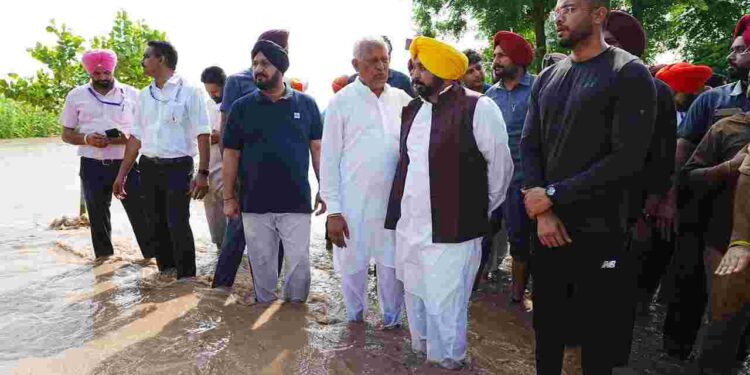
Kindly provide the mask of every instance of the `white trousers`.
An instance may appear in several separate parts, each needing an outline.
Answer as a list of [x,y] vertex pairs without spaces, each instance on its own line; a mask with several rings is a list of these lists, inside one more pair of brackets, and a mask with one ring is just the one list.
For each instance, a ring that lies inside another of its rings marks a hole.
[[282,214],[267,213],[261,214],[243,213],[242,217],[247,247],[247,254],[252,268],[255,294],[257,302],[264,303],[271,302],[277,299],[276,290],[278,279],[278,260],[279,240],[284,245],[284,271],[283,300],[297,302],[306,302],[309,293],[311,277],[309,250],[311,223],[311,215],[294,213]]
[[461,367],[466,357],[467,347],[468,310],[474,279],[478,270],[481,256],[481,250],[474,249],[466,254],[461,283],[447,298],[441,306],[445,306],[437,314],[429,314],[425,306],[425,300],[419,296],[408,292],[405,295],[407,314],[412,342],[412,347],[414,351],[425,353],[429,362],[433,362],[443,367],[453,369]]
[[[396,272],[395,268],[384,266],[380,264],[376,264],[378,296],[381,314],[383,318],[383,323],[386,328],[392,328],[400,325],[401,323],[404,300],[404,290],[403,283],[396,278]],[[364,269],[359,272],[341,275],[343,296],[346,307],[348,321],[362,321],[368,308],[368,269]]]

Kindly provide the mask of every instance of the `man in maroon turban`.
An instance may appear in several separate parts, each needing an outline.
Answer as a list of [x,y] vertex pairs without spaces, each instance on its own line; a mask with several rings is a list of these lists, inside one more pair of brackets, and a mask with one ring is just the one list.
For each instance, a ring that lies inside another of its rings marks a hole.
[[[615,326],[622,329],[622,351],[618,353],[618,365],[626,365],[630,350],[635,307],[639,303],[643,311],[648,311],[648,306],[669,263],[674,246],[671,237],[673,216],[666,215],[667,211],[659,207],[669,207],[669,193],[674,163],[674,156],[676,144],[676,117],[672,92],[665,83],[654,79],[657,94],[656,107],[656,119],[644,165],[641,172],[633,180],[632,193],[630,201],[629,224],[632,237],[629,254],[633,263],[631,277],[638,289],[632,289],[633,295],[623,298],[627,305],[621,310],[625,313],[623,326]],[[612,46],[620,48],[639,58],[644,53],[647,43],[646,35],[639,21],[634,17],[624,11],[612,10],[608,15],[604,30],[605,41]]]
[[504,223],[510,248],[510,253],[513,259],[511,273],[512,277],[511,300],[517,303],[523,301],[529,276],[531,222],[526,214],[523,202],[522,186],[523,176],[520,153],[520,140],[525,121],[533,83],[536,78],[526,70],[533,60],[533,48],[521,35],[507,31],[498,31],[493,38],[493,79],[495,84],[485,91],[485,95],[492,99],[501,110],[509,137],[509,146],[514,164],[514,175],[505,200],[502,206],[492,213],[490,221],[490,232],[483,240],[481,275],[492,276],[489,272],[495,272],[497,268],[494,262],[489,262],[491,270],[487,267],[488,260],[497,258],[491,251],[498,248],[492,244],[497,232],[501,230]]

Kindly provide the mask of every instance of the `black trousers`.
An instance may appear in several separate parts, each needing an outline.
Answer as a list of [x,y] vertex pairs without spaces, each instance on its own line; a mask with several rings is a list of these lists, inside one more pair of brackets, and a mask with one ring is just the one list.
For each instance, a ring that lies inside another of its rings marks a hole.
[[621,346],[617,349],[616,366],[627,366],[631,350],[633,333],[636,316],[636,307],[638,303],[651,301],[667,269],[674,251],[675,241],[665,241],[655,227],[649,226],[649,237],[644,240],[638,240],[631,233],[627,247],[628,251],[627,256],[631,265],[628,269],[626,294],[623,295],[623,322],[616,328],[621,332],[617,335]]
[[574,233],[569,232],[573,240],[573,244],[559,248],[545,248],[534,235],[532,261],[534,265],[531,270],[534,281],[534,303],[533,320],[536,342],[536,359],[537,375],[557,375],[561,373],[565,345],[575,341],[581,344],[583,374],[588,375],[610,374],[616,360],[617,341],[613,339],[613,334],[624,318],[622,312],[623,301],[622,296],[627,288],[628,263],[624,248],[624,235],[607,233],[600,234]]
[[702,235],[698,235],[696,231],[685,230],[677,236],[675,253],[669,267],[668,288],[671,292],[667,297],[667,312],[663,328],[663,342],[664,350],[671,355],[686,359],[692,351],[696,337],[701,325],[708,297],[703,256],[703,246]]
[[[96,257],[108,256],[113,254],[113,247],[111,239],[111,220],[110,209],[112,197],[113,184],[119,171],[121,160],[100,160],[82,157],[80,161],[80,170],[79,174],[82,182],[84,197],[89,218],[92,242]],[[121,201],[130,222],[144,258],[152,258],[155,254],[152,241],[153,233],[146,220],[144,201],[142,194],[139,167],[136,163],[129,173],[125,186],[128,196]]]
[[196,276],[195,250],[194,237],[189,223],[190,213],[189,207],[190,201],[189,191],[193,175],[193,158],[187,157],[168,159],[160,159],[141,156],[140,161],[143,191],[150,223],[155,230],[156,253],[157,263],[161,271],[176,269],[178,278]]

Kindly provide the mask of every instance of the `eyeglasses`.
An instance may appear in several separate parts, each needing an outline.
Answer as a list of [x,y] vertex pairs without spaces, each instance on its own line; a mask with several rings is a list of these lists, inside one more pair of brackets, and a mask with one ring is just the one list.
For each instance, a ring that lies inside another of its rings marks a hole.
[[564,5],[563,7],[557,8],[550,12],[550,18],[554,20],[555,20],[563,16],[567,16],[571,14],[576,12],[577,8],[571,5]]
[[750,47],[741,46],[737,46],[732,48],[731,49],[730,54],[737,54],[739,55],[744,54],[750,52]]

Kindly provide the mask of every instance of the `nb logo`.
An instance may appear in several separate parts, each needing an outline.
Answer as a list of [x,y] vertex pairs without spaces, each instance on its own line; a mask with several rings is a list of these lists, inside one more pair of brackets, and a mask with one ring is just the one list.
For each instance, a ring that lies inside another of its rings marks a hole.
[[294,119],[300,119],[301,117],[300,113],[296,112],[294,112]]
[[612,269],[616,268],[616,261],[604,261],[602,264],[601,268],[604,269]]

